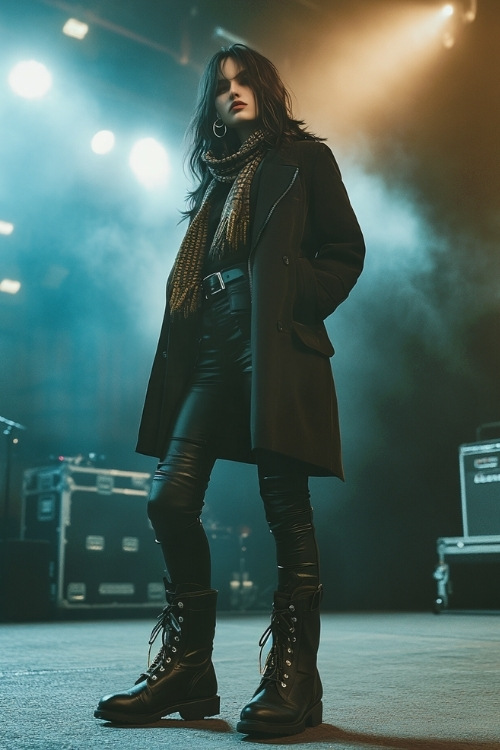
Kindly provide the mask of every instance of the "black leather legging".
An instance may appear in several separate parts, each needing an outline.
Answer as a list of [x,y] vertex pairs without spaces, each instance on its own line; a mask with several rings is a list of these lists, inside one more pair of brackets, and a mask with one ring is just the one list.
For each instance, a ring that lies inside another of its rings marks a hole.
[[[208,300],[204,309],[202,338],[199,358],[176,422],[166,454],[159,463],[153,479],[148,506],[148,513],[164,556],[169,580],[176,585],[186,583],[195,584],[204,589],[210,588],[211,581],[209,544],[200,519],[206,490],[217,455],[218,442],[232,424],[233,413],[228,413],[228,406],[236,398],[248,411],[250,402],[251,364],[247,283],[245,279],[232,282],[226,289]],[[259,451],[256,455],[260,493],[264,504],[267,522],[276,542],[278,573],[278,589],[292,592],[298,585],[319,585],[319,564],[308,484],[308,477],[296,462],[282,455]]]

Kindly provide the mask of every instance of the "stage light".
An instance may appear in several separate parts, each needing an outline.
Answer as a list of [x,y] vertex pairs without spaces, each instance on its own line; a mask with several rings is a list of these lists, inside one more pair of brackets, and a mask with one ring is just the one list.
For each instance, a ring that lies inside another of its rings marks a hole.
[[73,38],[80,40],[84,39],[88,32],[89,26],[85,23],[78,20],[74,18],[69,18],[66,22],[63,27],[63,33]]
[[21,284],[19,281],[8,279],[3,279],[0,283],[0,292],[1,292],[13,295],[17,293],[21,289]]
[[442,34],[442,40],[445,48],[450,49],[454,46],[464,27],[475,20],[477,12],[477,0],[457,0],[453,3],[449,3],[443,6],[441,10],[441,15],[444,19],[444,26]]
[[0,219],[0,234],[5,235],[11,235],[14,230],[14,226],[12,223],[5,221],[1,221]]
[[50,89],[52,84],[52,76],[45,66],[41,63],[33,60],[19,62],[11,71],[8,78],[9,84],[14,92],[21,97],[29,99],[35,99],[43,97]]
[[113,148],[115,144],[115,137],[113,132],[108,130],[101,130],[94,135],[91,141],[91,147],[93,152],[99,155],[103,155],[109,153]]
[[472,23],[475,19],[477,15],[477,7],[478,5],[477,0],[455,0],[455,2],[444,5],[442,9],[442,13],[444,17],[448,18],[454,15],[465,23]]
[[474,21],[476,17],[477,13],[477,0],[468,0],[468,1],[464,10],[464,20],[466,23],[470,23]]
[[163,187],[166,183],[169,171],[169,165],[167,153],[165,149],[159,142],[152,138],[145,138],[138,141],[132,148],[129,159],[129,163],[131,168],[139,182],[148,188]]

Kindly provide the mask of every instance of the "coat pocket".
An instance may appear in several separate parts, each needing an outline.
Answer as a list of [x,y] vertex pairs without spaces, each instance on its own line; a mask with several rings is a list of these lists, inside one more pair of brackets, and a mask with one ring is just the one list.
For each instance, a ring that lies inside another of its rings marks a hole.
[[331,358],[334,354],[334,348],[328,336],[324,323],[320,323],[309,325],[293,321],[291,327],[293,337],[296,342],[310,350]]

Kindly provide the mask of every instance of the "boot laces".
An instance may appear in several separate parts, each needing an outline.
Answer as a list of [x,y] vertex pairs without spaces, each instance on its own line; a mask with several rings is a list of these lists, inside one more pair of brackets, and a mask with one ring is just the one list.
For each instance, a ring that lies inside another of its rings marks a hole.
[[[272,615],[270,624],[259,640],[260,651],[259,656],[259,669],[264,681],[269,680],[279,682],[284,689],[289,678],[289,671],[292,665],[296,636],[296,627],[297,619],[294,604],[290,605],[284,609],[274,609]],[[272,635],[272,644],[263,667],[262,666],[262,655],[267,642]]]
[[[158,617],[157,622],[153,628],[149,639],[148,660],[148,666],[145,672],[141,677],[143,679],[150,677],[154,680],[158,679],[157,672],[164,672],[166,668],[172,661],[172,655],[176,653],[180,641],[182,624],[184,619],[181,613],[178,616],[174,610],[178,608],[182,611],[183,605],[182,600],[167,604]],[[152,661],[150,659],[153,646],[161,632],[161,646],[158,652]]]

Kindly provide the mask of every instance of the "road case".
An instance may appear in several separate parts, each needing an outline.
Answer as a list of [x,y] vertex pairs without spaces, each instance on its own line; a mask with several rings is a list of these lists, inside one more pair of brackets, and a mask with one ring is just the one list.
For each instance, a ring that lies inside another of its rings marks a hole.
[[[437,585],[437,595],[434,608],[435,612],[439,613],[449,608],[451,599],[454,607],[459,603],[465,608],[500,609],[500,535],[488,536],[448,537],[437,538],[438,563],[433,575]],[[462,589],[467,588],[467,592],[460,589],[456,579],[461,579]],[[459,569],[459,564],[467,564],[467,570],[463,567]]]
[[164,566],[159,545],[154,543],[154,534],[148,519],[146,509],[150,474],[77,465],[68,462],[53,466],[39,467],[24,471],[21,538],[46,540],[50,543],[51,559],[50,573],[52,605],[60,609],[146,607],[157,606],[164,602],[163,570]]

